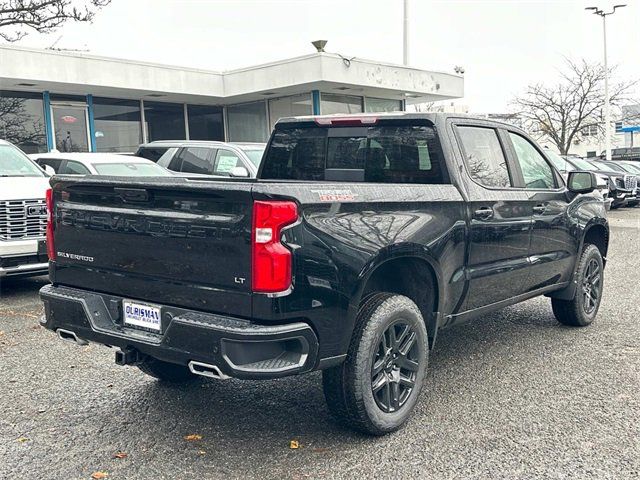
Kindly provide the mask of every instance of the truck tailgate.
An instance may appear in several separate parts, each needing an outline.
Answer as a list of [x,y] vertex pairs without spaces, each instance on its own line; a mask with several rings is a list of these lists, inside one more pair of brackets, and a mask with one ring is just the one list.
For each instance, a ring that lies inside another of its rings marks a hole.
[[133,179],[73,179],[61,177],[53,180],[55,209],[55,250],[57,254],[53,275],[54,283],[101,291],[134,299],[146,300],[165,304],[249,317],[251,313],[251,182],[232,182],[192,181],[184,178],[160,179],[144,179],[144,185]]

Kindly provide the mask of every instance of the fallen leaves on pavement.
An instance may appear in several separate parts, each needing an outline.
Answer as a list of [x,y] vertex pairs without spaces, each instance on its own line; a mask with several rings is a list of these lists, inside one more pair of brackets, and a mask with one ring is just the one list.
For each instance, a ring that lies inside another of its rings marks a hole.
[[30,440],[28,439],[30,438],[24,437],[20,437],[16,440],[20,443],[24,443]]
[[129,455],[125,452],[119,451],[113,455],[113,458],[120,459],[127,458],[128,456]]
[[101,471],[97,471],[91,474],[91,478],[94,480],[99,480],[108,478],[109,474],[106,472]]
[[296,440],[291,440],[290,443],[290,449],[299,449],[300,447],[300,445],[298,441]]
[[184,436],[184,440],[189,441],[198,441],[202,439],[202,435],[198,434],[192,434]]

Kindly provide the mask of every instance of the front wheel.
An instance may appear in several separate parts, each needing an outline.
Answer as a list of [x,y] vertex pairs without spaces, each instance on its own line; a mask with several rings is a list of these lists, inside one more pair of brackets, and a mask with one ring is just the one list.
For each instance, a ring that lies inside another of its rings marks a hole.
[[330,411],[339,421],[354,429],[373,435],[382,435],[398,429],[407,421],[418,399],[425,375],[428,358],[428,338],[424,320],[416,304],[407,297],[380,292],[368,298],[360,308],[347,357],[344,364],[323,371],[323,385],[325,397]]
[[575,275],[576,287],[576,294],[572,300],[552,299],[552,309],[557,320],[564,325],[573,326],[586,326],[592,323],[596,316],[600,305],[604,282],[604,264],[600,250],[594,245],[585,243]]

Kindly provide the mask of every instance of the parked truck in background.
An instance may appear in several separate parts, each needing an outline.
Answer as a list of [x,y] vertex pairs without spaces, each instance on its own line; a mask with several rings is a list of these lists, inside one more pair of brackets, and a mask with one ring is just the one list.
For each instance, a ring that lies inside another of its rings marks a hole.
[[45,202],[45,194],[49,186],[48,175],[19,149],[4,140],[0,140],[0,281],[9,277],[47,274],[48,262],[46,252],[42,248],[38,252],[38,242],[44,242],[47,217]]
[[256,179],[71,177],[55,176],[48,196],[50,217],[48,228],[51,284],[40,290],[45,307],[44,326],[68,341],[102,343],[115,349],[116,363],[136,365],[144,372],[165,381],[183,382],[203,377],[265,379],[322,370],[324,391],[330,413],[352,428],[378,436],[403,426],[417,402],[424,382],[428,358],[441,329],[539,295],[549,295],[556,319],[565,325],[586,326],[595,319],[602,295],[609,233],[604,204],[593,192],[597,180],[592,172],[571,171],[565,182],[542,151],[523,131],[505,124],[455,115],[398,113],[381,115],[303,117],[280,120],[275,126]]

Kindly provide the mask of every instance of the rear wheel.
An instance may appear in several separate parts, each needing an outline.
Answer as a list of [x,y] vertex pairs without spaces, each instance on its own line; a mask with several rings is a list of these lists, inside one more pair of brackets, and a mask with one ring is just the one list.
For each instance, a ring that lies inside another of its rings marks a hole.
[[591,244],[585,244],[576,271],[576,294],[572,300],[552,299],[552,306],[555,317],[560,323],[570,326],[587,326],[595,319],[600,305],[604,282],[604,266],[602,256],[598,248]]
[[347,358],[344,364],[323,371],[323,385],[325,396],[330,412],[341,422],[352,428],[373,435],[382,435],[399,429],[409,417],[418,399],[425,375],[428,358],[427,332],[423,318],[417,306],[407,297],[380,292],[368,298],[360,308]]
[[168,383],[185,383],[200,380],[200,377],[191,373],[188,367],[172,363],[162,361],[152,357],[146,357],[143,361],[137,364],[137,367],[146,374]]

